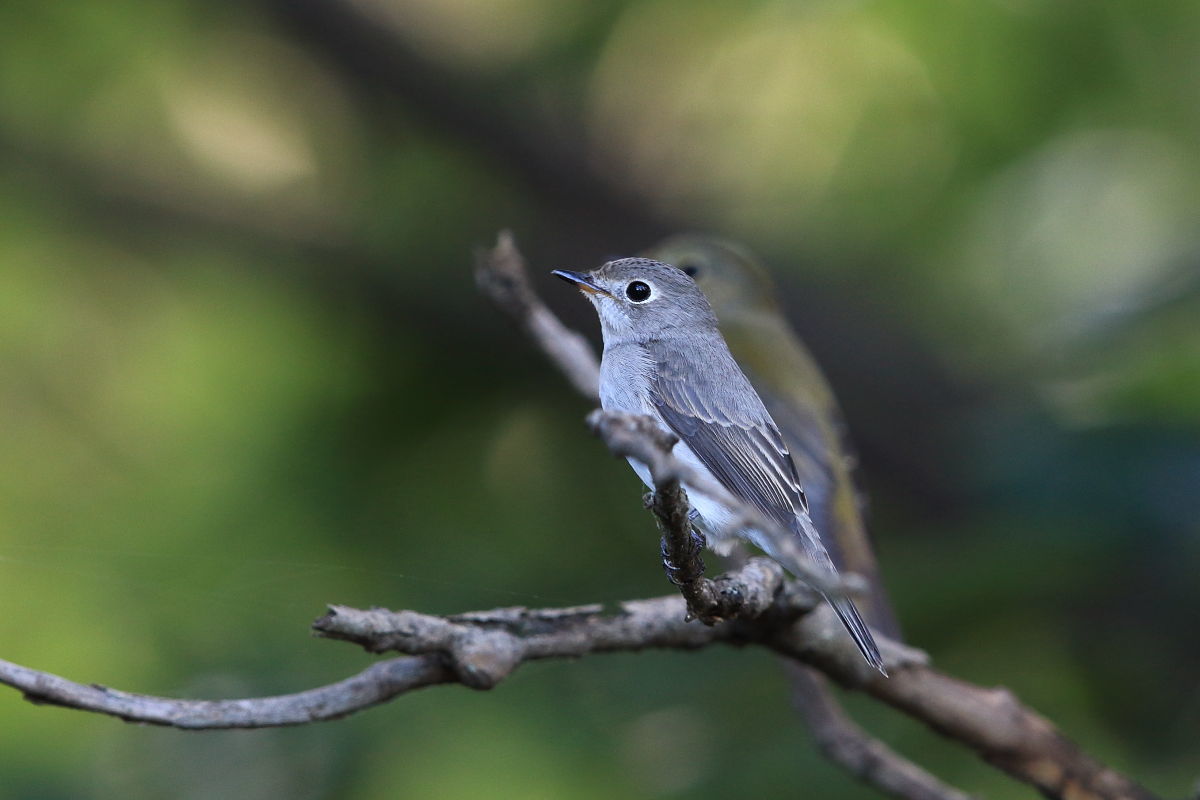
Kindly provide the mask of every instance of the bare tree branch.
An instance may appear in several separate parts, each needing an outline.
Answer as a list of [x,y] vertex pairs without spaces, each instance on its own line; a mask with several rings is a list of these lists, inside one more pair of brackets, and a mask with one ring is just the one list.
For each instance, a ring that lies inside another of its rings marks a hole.
[[398,658],[378,663],[345,680],[299,693],[267,697],[225,700],[187,700],[130,693],[95,684],[80,684],[61,677],[0,660],[0,682],[20,690],[28,701],[109,715],[131,722],[149,723],[185,729],[257,728],[296,725],[339,718],[386,701],[398,695],[427,686],[453,681],[455,675],[437,655],[413,658]]
[[[702,555],[706,540],[692,525],[689,516],[690,506],[687,495],[677,478],[667,477],[655,482],[656,489],[646,495],[645,502],[656,518],[661,534],[660,550],[664,569],[670,581],[677,586],[687,603],[689,614],[708,625],[736,615],[738,598],[723,598],[716,593],[712,582],[704,577],[706,567]],[[653,429],[668,452],[675,445],[675,437],[651,424],[646,426]]]
[[[1118,798],[1125,800],[1147,800],[1156,796],[1127,777],[1082,752],[1079,746],[1059,732],[1052,723],[1025,706],[1005,687],[983,688],[948,676],[925,665],[915,664],[897,670],[891,678],[868,679],[855,687],[929,725],[934,730],[975,750],[983,759],[1016,778],[1038,788],[1045,796],[1067,800]],[[810,615],[766,644],[781,653],[813,665],[839,683],[854,688],[846,679],[844,664],[829,662],[829,651],[812,647],[812,633],[805,628]]]

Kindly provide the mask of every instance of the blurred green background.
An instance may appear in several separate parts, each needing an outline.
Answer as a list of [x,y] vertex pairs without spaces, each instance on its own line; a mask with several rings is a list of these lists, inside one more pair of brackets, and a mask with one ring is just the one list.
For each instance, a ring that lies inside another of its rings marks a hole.
[[[832,377],[859,448],[883,570],[910,640],[964,679],[1010,686],[1092,752],[1166,795],[1182,796],[1200,773],[1200,227],[1200,6],[1193,2],[982,0],[978,2],[411,0],[7,2],[0,6],[0,597],[0,657],[82,681],[190,698],[296,692],[361,670],[372,657],[306,632],[327,601],[448,612],[505,605],[604,602],[668,592],[636,478],[583,429],[584,404],[472,286],[471,252],[512,226],[551,305],[594,337],[592,310],[544,273],[630,254],[677,230],[712,230],[749,242],[778,273],[792,317]],[[185,733],[26,704],[15,691],[0,692],[0,798],[520,798],[874,796],[817,757],[789,707],[781,668],[762,651],[696,653],[651,653],[529,665],[491,694],[435,688],[342,721],[280,731]],[[1033,794],[892,712],[851,696],[849,706],[868,726],[951,782],[994,799]]]

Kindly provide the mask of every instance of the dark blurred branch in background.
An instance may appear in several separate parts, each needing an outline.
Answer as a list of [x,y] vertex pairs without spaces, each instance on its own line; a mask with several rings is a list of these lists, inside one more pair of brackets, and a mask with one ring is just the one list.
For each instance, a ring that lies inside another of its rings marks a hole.
[[546,229],[567,225],[578,252],[618,250],[630,253],[669,232],[672,226],[652,211],[636,196],[597,176],[585,151],[583,129],[566,131],[567,121],[542,119],[530,109],[531,103],[512,102],[512,86],[501,93],[481,79],[469,79],[420,55],[386,21],[369,16],[370,4],[341,0],[267,0],[277,17],[363,95],[369,107],[388,108],[388,103],[376,103],[381,96],[403,99],[404,107],[469,148],[490,156],[493,163],[542,200],[557,219],[547,222]]
[[833,696],[824,676],[809,668],[791,661],[784,661],[790,680],[794,705],[810,730],[821,753],[827,758],[861,780],[894,797],[910,800],[966,800],[971,796],[945,784],[929,773],[897,753],[880,740],[874,738],[852,720]]

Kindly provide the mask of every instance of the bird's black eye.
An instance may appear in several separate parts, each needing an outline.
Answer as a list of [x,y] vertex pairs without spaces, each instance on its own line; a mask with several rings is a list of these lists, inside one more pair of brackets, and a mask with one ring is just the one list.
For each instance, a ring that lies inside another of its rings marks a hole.
[[637,303],[641,303],[650,299],[652,292],[650,285],[643,281],[631,281],[626,288],[626,295],[630,301]]
[[699,267],[694,264],[688,263],[680,264],[680,269],[689,276],[694,278],[699,273]]

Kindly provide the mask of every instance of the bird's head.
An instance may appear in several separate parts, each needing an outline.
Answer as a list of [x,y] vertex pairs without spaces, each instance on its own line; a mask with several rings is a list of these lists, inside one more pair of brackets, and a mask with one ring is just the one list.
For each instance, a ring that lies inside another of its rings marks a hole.
[[703,293],[689,275],[675,266],[645,258],[627,258],[609,262],[587,273],[555,269],[553,274],[577,286],[597,309],[606,343],[611,344],[627,341],[643,342],[658,337],[716,329],[716,320]]

